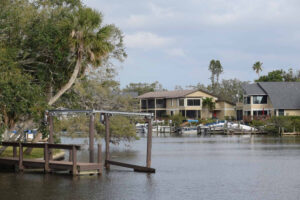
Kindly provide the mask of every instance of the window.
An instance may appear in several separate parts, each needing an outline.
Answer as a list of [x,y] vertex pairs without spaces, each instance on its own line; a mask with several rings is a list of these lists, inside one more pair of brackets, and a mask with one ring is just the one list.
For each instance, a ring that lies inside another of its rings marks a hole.
[[188,99],[187,101],[187,105],[190,106],[200,106],[200,99]]
[[256,116],[266,116],[270,114],[270,111],[268,110],[256,110],[258,111],[253,111],[253,115]]
[[279,117],[280,116],[284,116],[284,110],[283,109],[279,109],[278,112]]
[[183,116],[185,116],[185,110],[180,110],[179,113]]
[[156,99],[156,108],[166,108],[166,99]]
[[141,102],[142,106],[141,104],[142,109],[146,109],[147,107],[147,100],[142,100]]
[[253,96],[253,104],[267,104],[267,96],[263,95],[265,96]]
[[179,106],[184,106],[184,99],[179,99]]
[[244,116],[250,116],[251,115],[251,111],[244,111]]
[[171,99],[171,106],[173,106],[173,99]]
[[250,96],[246,97],[244,97],[244,104],[250,104]]

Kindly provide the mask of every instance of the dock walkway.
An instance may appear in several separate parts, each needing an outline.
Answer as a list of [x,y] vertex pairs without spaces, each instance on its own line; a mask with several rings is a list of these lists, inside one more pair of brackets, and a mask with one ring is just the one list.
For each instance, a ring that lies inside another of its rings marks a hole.
[[[0,158],[0,166],[4,166],[13,167],[14,169],[18,169],[18,171],[22,171],[25,169],[44,169],[45,172],[60,171],[68,171],[74,175],[79,175],[81,172],[90,171],[94,173],[100,174],[102,173],[101,154],[101,145],[98,145],[98,163],[91,163],[77,162],[77,150],[80,150],[80,146],[72,144],[69,145],[65,144],[59,144],[37,143],[29,143],[7,142],[2,142],[1,145],[4,146],[13,146],[13,153],[12,157],[4,157]],[[44,148],[44,160],[28,159],[23,159],[23,147],[38,148]],[[52,149],[60,149],[69,150],[70,154],[69,153],[70,157],[69,161],[58,161],[52,160]],[[17,147],[19,152],[17,156],[17,154]]]

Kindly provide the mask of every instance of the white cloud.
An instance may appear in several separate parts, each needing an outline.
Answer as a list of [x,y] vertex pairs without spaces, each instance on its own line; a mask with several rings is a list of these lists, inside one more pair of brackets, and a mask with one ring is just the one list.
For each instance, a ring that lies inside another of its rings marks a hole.
[[126,47],[133,48],[150,49],[168,46],[169,45],[174,42],[172,38],[164,37],[160,36],[150,32],[137,32],[137,33],[125,35],[125,39],[124,39]]
[[171,49],[167,49],[166,52],[168,55],[178,57],[185,57],[186,55],[183,49],[179,48],[173,48]]

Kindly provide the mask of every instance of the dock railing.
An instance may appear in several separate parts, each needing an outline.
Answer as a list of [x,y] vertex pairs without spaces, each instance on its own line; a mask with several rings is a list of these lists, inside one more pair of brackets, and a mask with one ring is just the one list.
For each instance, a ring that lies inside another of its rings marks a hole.
[[[44,162],[39,162],[39,163],[35,160],[31,159],[31,160],[26,159],[26,164],[29,168],[32,167],[36,167],[35,165],[41,166],[42,163],[45,172],[50,172],[52,168],[53,170],[57,169],[64,170],[62,169],[71,170],[74,175],[78,174],[78,165],[80,168],[80,164],[77,161],[77,151],[81,149],[80,145],[70,144],[59,144],[39,143],[32,143],[10,142],[2,142],[0,145],[5,146],[13,146],[13,158],[19,158],[13,160],[18,162],[18,167],[19,171],[24,171],[24,162],[23,149],[24,147],[31,148],[42,148],[44,151]],[[69,150],[69,161],[71,164],[65,161],[56,161],[55,163],[51,163],[51,159],[50,155],[52,149]],[[101,163],[101,146],[99,143],[98,148],[98,160],[97,164],[93,165],[90,163],[80,163],[87,169],[93,169],[93,167],[98,170],[98,174],[102,172],[100,167]],[[19,148],[19,156],[17,156],[17,148]],[[6,160],[4,159],[10,160],[7,158],[1,158],[1,160]],[[90,164],[88,168],[87,164]]]

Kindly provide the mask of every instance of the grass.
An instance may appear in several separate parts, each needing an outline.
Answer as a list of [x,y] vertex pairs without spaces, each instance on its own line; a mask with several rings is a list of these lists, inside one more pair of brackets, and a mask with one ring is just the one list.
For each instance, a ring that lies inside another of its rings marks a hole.
[[[26,154],[23,154],[24,158],[27,159],[32,159],[43,158],[44,156],[44,152],[43,148],[33,148],[31,153],[30,155]],[[0,155],[0,157],[13,157],[13,147],[7,147],[5,151]],[[61,152],[62,151],[58,149],[54,149],[54,154]],[[19,153],[18,154],[19,148],[17,148],[17,156]],[[25,148],[24,148],[23,152],[27,149]],[[1,145],[0,148],[2,147]]]

